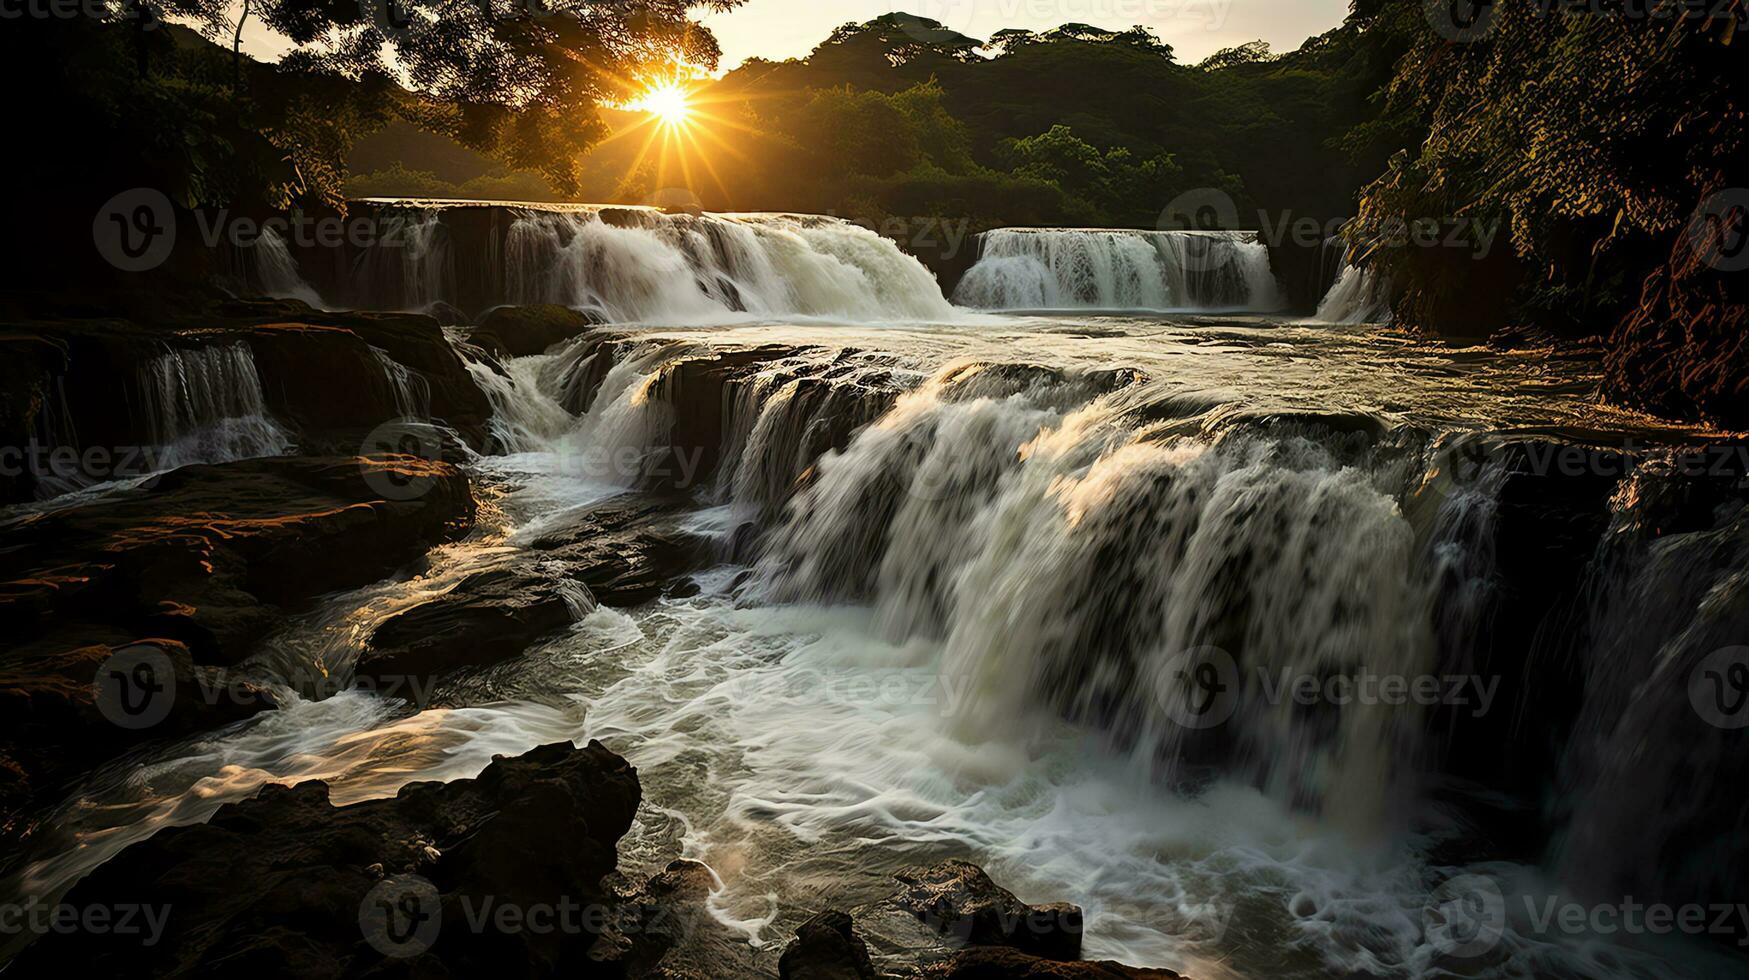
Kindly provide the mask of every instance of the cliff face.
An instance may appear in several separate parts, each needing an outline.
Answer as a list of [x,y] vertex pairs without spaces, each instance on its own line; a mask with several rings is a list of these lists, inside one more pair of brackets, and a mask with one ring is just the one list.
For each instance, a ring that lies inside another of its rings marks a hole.
[[1745,235],[1749,233],[1749,216],[1740,205],[1711,220],[1698,221],[1676,243],[1667,263],[1647,279],[1639,304],[1614,331],[1606,364],[1605,396],[1612,400],[1664,416],[1703,418],[1734,429],[1749,428],[1749,282],[1749,251],[1745,251]]

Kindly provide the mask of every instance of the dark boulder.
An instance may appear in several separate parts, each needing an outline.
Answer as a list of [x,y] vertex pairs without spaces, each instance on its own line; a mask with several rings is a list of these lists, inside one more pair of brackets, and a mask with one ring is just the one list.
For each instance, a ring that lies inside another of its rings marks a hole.
[[890,901],[893,906],[906,911],[952,944],[976,946],[1000,946],[1047,959],[1074,960],[1080,956],[1084,916],[1078,907],[1065,902],[1030,906],[993,882],[981,868],[966,861],[949,860],[931,866],[912,869],[894,875],[903,887]]
[[577,525],[536,538],[530,548],[542,553],[548,567],[562,567],[566,575],[586,586],[597,602],[619,609],[636,606],[687,587],[681,578],[698,568],[709,555],[706,541],[673,527],[674,517],[683,503],[683,498],[643,497],[629,502],[615,503],[590,511]]
[[830,910],[817,914],[795,930],[796,937],[783,952],[779,962],[779,980],[873,980],[877,976],[865,943],[855,932],[853,919],[846,912]]
[[497,357],[518,357],[543,353],[558,344],[574,339],[603,321],[598,317],[558,305],[544,304],[540,305],[498,307],[486,313],[469,335],[470,339]]
[[615,976],[620,972],[597,965],[589,955],[618,901],[601,882],[617,865],[616,842],[630,827],[641,796],[635,769],[594,741],[581,750],[565,742],[538,748],[516,758],[499,757],[476,779],[408,785],[393,798],[335,807],[323,782],[265,787],[257,798],[225,806],[206,824],[169,829],[130,847],[77,885],[64,901],[79,907],[157,909],[163,930],[156,943],[116,931],[44,934],[11,964],[23,976],[76,972],[98,975],[306,977]]
[[427,691],[438,676],[459,668],[486,666],[516,657],[541,638],[565,628],[596,604],[586,588],[564,576],[562,570],[544,571],[532,565],[481,572],[464,579],[448,594],[393,616],[377,628],[357,664],[356,677],[381,686],[412,680],[415,691]]

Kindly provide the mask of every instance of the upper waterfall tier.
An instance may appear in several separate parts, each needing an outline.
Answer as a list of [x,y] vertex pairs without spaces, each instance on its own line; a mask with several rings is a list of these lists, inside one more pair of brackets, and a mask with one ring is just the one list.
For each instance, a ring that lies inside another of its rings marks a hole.
[[1001,229],[980,236],[980,259],[960,283],[953,299],[962,306],[999,310],[1228,310],[1268,312],[1282,308],[1283,299],[1270,265],[1268,249],[1257,232]]
[[814,317],[854,322],[941,321],[954,315],[935,278],[921,263],[875,232],[837,218],[790,214],[674,215],[649,208],[373,202],[356,202],[354,208],[373,221],[378,238],[367,246],[332,250],[306,249],[298,268],[326,298],[350,307],[413,310],[444,302],[471,314],[501,304],[554,303],[591,311],[612,322],[720,322],[733,318]]

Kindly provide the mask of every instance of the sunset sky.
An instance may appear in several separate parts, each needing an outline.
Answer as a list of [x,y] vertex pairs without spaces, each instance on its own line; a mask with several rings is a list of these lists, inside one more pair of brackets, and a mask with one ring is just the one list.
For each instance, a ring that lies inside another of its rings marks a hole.
[[1077,21],[1111,29],[1147,24],[1178,50],[1180,61],[1195,62],[1218,50],[1262,37],[1279,50],[1293,50],[1309,37],[1338,26],[1348,11],[1348,0],[750,0],[741,9],[705,18],[723,46],[725,68],[732,68],[750,56],[780,59],[805,55],[841,23],[865,21],[899,10],[928,17],[960,32],[982,38],[1008,27],[1040,29]]

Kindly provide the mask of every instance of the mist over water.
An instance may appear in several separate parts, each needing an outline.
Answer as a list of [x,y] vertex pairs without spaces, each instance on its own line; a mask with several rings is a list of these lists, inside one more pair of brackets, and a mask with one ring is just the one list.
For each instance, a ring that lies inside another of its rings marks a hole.
[[[877,236],[841,222],[792,216],[649,216],[622,228],[591,212],[521,215],[504,245],[507,302],[559,302],[632,325],[539,355],[468,367],[493,404],[497,454],[470,462],[484,512],[470,539],[438,550],[419,574],[336,596],[269,642],[245,670],[282,690],[287,706],[227,730],[116,763],[90,780],[58,812],[59,846],[23,871],[30,892],[55,895],[131,841],[208,816],[266,783],[328,779],[338,803],[391,794],[409,781],[472,776],[491,759],[555,740],[599,738],[638,767],[646,801],[620,852],[629,875],[684,855],[708,863],[725,885],[711,900],[717,918],[772,951],[812,912],[884,896],[892,870],[932,857],[970,857],[1027,900],[1071,900],[1086,907],[1088,955],[1177,969],[1191,977],[1719,977],[1715,951],[1611,944],[1532,930],[1519,913],[1570,884],[1559,865],[1461,857],[1472,828],[1430,790],[1432,709],[1411,703],[1310,710],[1270,693],[1279,677],[1451,674],[1450,639],[1485,629],[1478,594],[1493,573],[1499,479],[1452,485],[1442,454],[1460,434],[1630,432],[1654,439],[1688,435],[1594,403],[1594,364],[1419,346],[1402,337],[1245,315],[1210,319],[1101,315],[1095,309],[1273,309],[1279,300],[1264,248],[1251,237],[1119,232],[993,232],[955,299],[987,309],[1088,308],[1079,316],[971,314],[947,305],[926,269]],[[722,392],[723,464],[670,521],[709,540],[718,563],[696,576],[697,593],[624,610],[578,608],[574,626],[502,667],[445,680],[421,712],[403,692],[308,690],[287,677],[345,678],[376,624],[525,553],[531,540],[644,491],[645,461],[661,457],[682,409],[671,372],[683,359],[758,347],[780,348]],[[1494,881],[1513,912],[1487,955],[1455,959],[1431,923],[1448,880]],[[215,350],[225,368],[185,359],[163,369],[223,376],[192,402],[165,377],[166,442],[252,412],[244,365]],[[1702,605],[1724,578],[1673,579],[1667,554],[1629,550],[1607,580],[1617,593]],[[454,272],[441,221],[411,218],[419,248],[393,269],[399,297],[437,302]],[[1230,715],[1216,728],[1185,723],[1201,664],[1229,669]],[[1584,819],[1571,859],[1602,869],[1627,808]],[[1606,746],[1583,767],[1587,784],[1607,793],[1624,779]],[[408,415],[430,399],[388,361],[383,367]],[[1618,699],[1636,660],[1624,652],[1595,681]],[[582,413],[565,407],[581,374],[599,378]],[[1600,705],[1595,742],[1622,738]],[[1366,319],[1344,298],[1342,322]]]

